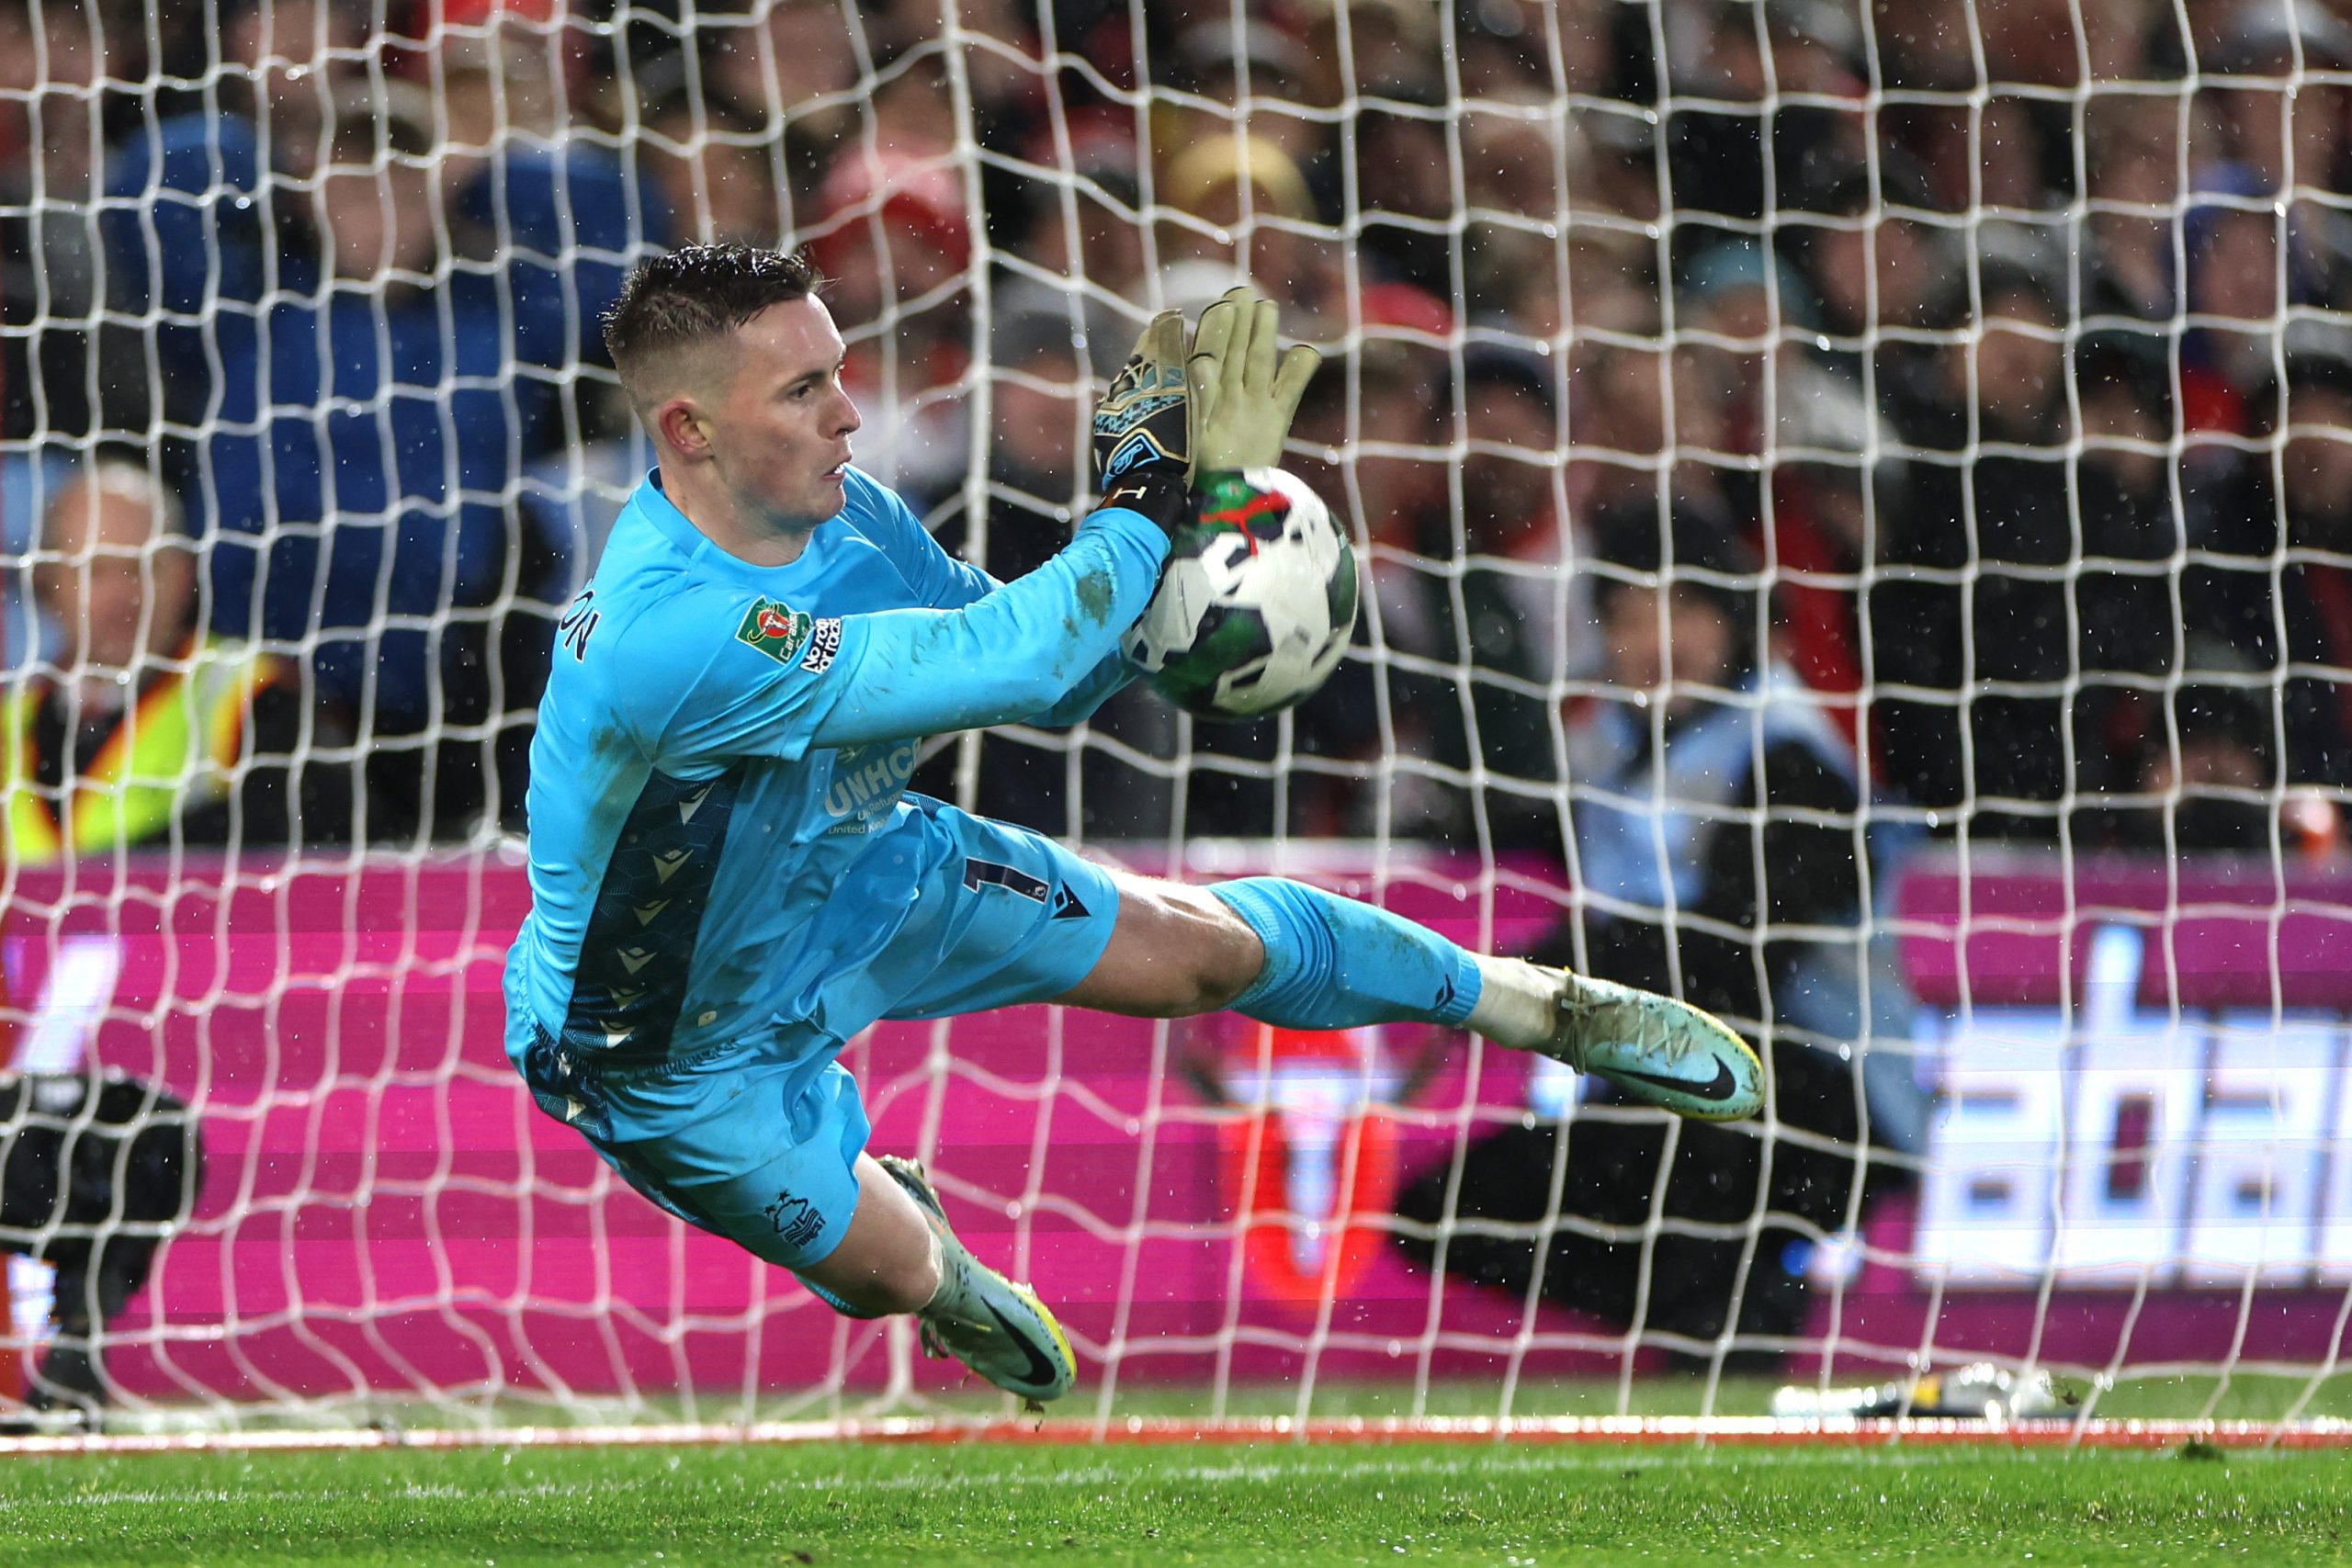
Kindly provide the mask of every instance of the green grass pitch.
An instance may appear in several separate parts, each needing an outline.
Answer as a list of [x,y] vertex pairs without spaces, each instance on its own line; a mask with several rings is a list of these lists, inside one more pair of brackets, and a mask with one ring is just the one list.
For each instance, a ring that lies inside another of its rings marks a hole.
[[1672,1563],[1688,1561],[2001,1563],[2339,1562],[2352,1556],[2352,1458],[2334,1453],[2027,1452],[1994,1448],[1713,1450],[1517,1445],[1183,1445],[1104,1448],[873,1443],[664,1449],[477,1450],[51,1458],[0,1460],[0,1562],[32,1564],[515,1564],[1191,1563]]

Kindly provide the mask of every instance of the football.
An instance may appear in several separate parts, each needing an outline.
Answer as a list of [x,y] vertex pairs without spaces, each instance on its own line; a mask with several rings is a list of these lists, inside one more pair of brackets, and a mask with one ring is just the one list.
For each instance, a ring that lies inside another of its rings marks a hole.
[[1358,615],[1359,581],[1351,542],[1327,506],[1305,482],[1278,468],[1204,473],[1194,484],[1194,519],[1177,534],[1155,596],[1123,644],[1125,653],[1170,702],[1201,717],[1247,719],[1280,711],[1309,696],[1328,678],[1343,654]]

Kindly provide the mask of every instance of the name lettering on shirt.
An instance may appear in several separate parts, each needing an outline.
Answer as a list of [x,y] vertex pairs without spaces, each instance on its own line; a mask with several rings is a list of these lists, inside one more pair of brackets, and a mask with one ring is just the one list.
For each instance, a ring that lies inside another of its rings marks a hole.
[[600,619],[600,613],[592,608],[595,591],[588,588],[574,600],[559,624],[560,643],[572,651],[576,661],[583,661],[588,641]]

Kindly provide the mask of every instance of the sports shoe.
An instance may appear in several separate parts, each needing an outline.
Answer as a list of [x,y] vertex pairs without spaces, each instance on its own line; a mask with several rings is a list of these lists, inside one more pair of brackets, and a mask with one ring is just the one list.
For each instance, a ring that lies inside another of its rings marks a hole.
[[1762,1105],[1763,1077],[1760,1060],[1741,1037],[1713,1015],[1674,998],[1564,970],[1557,1030],[1543,1054],[1611,1082],[1634,1097],[1688,1117],[1715,1122],[1752,1116]]
[[877,1161],[922,1209],[941,1244],[942,1287],[930,1308],[918,1314],[922,1344],[928,1354],[957,1359],[986,1381],[1036,1405],[1067,1393],[1076,1382],[1076,1365],[1068,1339],[1052,1313],[1029,1286],[1014,1282],[976,1259],[955,1235],[921,1162],[886,1155]]

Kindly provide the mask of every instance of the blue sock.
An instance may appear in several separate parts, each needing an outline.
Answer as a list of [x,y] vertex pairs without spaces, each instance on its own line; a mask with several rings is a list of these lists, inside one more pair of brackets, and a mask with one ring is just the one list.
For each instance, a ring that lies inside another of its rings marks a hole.
[[1323,1031],[1403,1021],[1459,1026],[1469,1016],[1480,994],[1481,976],[1472,954],[1435,932],[1379,908],[1283,878],[1254,877],[1216,884],[1208,889],[1239,915],[1261,938],[1266,956],[1264,971],[1230,1008],[1254,1020],[1283,1028]]

